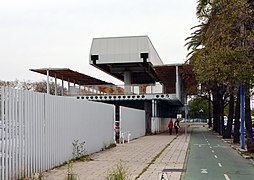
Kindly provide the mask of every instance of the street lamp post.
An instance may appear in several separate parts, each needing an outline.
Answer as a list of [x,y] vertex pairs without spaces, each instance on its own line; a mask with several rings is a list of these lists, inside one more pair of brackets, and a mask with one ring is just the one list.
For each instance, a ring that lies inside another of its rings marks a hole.
[[185,108],[185,143],[187,140],[187,123],[188,109],[189,111],[188,105],[186,102],[184,106]]

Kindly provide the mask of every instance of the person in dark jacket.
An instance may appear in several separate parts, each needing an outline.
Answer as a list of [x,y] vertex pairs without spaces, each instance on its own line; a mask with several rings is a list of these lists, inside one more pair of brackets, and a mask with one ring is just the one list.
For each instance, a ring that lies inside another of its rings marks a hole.
[[174,121],[174,126],[176,134],[178,134],[178,130],[180,129],[179,120],[177,118],[175,122]]

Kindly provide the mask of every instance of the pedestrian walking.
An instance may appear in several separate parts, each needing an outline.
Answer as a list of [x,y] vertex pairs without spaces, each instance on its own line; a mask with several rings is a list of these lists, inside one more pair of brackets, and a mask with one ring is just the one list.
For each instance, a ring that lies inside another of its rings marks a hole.
[[168,126],[169,130],[169,135],[172,135],[173,123],[172,118],[169,122]]
[[177,118],[175,122],[174,121],[174,126],[176,134],[178,134],[178,130],[180,129],[179,120]]

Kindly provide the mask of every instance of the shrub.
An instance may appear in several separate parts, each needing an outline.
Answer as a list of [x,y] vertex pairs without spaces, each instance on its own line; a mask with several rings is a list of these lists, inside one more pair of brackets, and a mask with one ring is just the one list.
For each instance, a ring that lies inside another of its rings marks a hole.
[[83,142],[79,142],[79,140],[74,140],[73,144],[72,142],[73,148],[73,153],[72,151],[73,156],[73,159],[77,159],[85,155],[86,152],[85,147],[85,141]]
[[113,168],[108,171],[105,179],[108,180],[125,180],[129,179],[129,176],[127,168],[124,167],[122,163],[123,162],[121,162],[117,164],[115,168]]

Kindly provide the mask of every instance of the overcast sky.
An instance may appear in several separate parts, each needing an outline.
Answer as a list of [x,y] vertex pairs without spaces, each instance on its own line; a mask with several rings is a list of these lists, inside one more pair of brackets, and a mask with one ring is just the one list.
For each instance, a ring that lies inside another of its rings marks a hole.
[[198,24],[195,14],[196,6],[196,0],[0,0],[0,59],[1,63],[0,68],[0,80],[41,80],[46,78],[28,70],[32,68],[65,67],[101,79],[108,81],[117,82],[110,78],[99,70],[89,65],[89,54],[92,38],[101,37],[148,35],[164,64],[183,63],[186,58],[187,52],[184,39],[189,36],[191,32],[190,28]]

